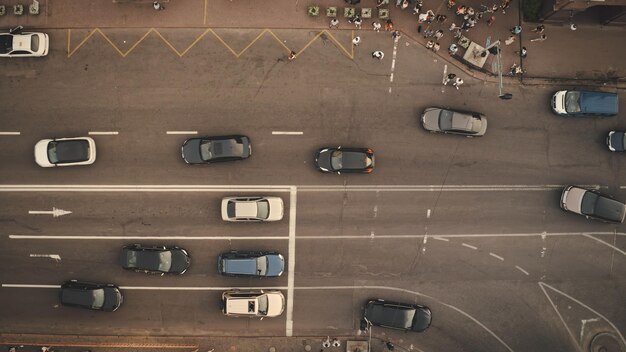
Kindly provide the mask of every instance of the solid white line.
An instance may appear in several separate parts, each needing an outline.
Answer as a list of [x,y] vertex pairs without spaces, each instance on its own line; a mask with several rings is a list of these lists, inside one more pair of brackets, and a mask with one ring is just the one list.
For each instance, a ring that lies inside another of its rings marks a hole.
[[[503,233],[492,234],[428,234],[432,237],[449,238],[497,238],[520,237],[531,237],[564,236],[583,236],[591,234],[600,235],[611,235],[626,236],[626,233],[602,232],[591,233],[587,232],[571,232],[569,233],[518,233],[502,234]],[[319,235],[311,236],[303,235],[298,238],[302,240],[305,239],[349,239],[370,238],[370,236],[364,235]],[[378,237],[390,239],[403,238],[411,239],[423,237],[425,235],[375,235]]]
[[272,135],[303,135],[303,132],[301,131],[272,131]]
[[477,247],[464,243],[462,243],[462,246],[475,250],[477,250]]
[[504,261],[504,258],[494,253],[490,252],[489,255],[502,261]]
[[[223,287],[208,287],[204,286],[196,287],[182,286],[178,287],[174,286],[120,286],[120,289],[127,290],[158,290],[171,291],[176,290],[199,291],[222,291],[235,289],[264,290],[270,289],[275,290],[286,290],[288,287],[280,286],[270,287],[266,286],[252,287],[235,287],[231,286]],[[2,284],[2,288],[60,288],[60,285],[49,285],[27,284]]]
[[116,131],[91,131],[87,133],[90,135],[117,135],[120,133]]
[[442,241],[449,242],[449,239],[437,236],[432,236],[432,235],[430,236],[437,240]]
[[60,285],[48,285],[28,284],[2,284],[3,289],[4,288],[59,288],[62,286]]
[[594,237],[588,234],[584,234],[585,237],[590,238],[603,244],[622,254],[622,255],[626,255],[626,252],[615,246],[608,243],[604,241]]
[[517,269],[523,273],[528,276],[529,274],[530,273],[519,266],[517,265],[515,266],[516,268]]
[[5,132],[0,132],[0,135],[19,135],[22,133],[18,132],[13,132],[7,131]]
[[196,131],[166,131],[166,134],[171,135],[178,135],[191,134],[195,135],[199,133]]
[[288,240],[289,236],[244,236],[240,237],[224,236],[146,236],[95,236],[91,235],[83,236],[76,236],[60,235],[56,236],[52,235],[47,236],[45,235],[9,235],[9,239],[26,239],[49,240],[118,240],[122,239],[147,240],[225,240],[229,241],[238,240]]
[[296,246],[295,242],[296,236],[296,219],[297,191],[295,187],[293,187],[290,193],[289,235],[288,250],[288,287],[287,296],[286,319],[286,336],[292,337],[293,333],[293,315],[294,297],[295,275],[295,254]]
[[395,67],[396,60],[397,54],[397,49],[399,38],[396,37],[394,40],[394,45],[393,49],[391,66],[390,81],[389,79],[390,84],[389,89],[389,93],[391,93],[392,89],[391,84],[393,83]]
[[430,218],[431,214],[431,209],[428,209],[427,212],[427,218]]

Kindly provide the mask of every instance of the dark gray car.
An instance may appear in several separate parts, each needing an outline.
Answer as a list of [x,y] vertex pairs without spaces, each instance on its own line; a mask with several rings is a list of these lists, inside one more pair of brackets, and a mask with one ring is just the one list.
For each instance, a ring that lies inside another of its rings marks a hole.
[[82,282],[77,280],[71,280],[62,284],[61,289],[59,293],[59,297],[61,304],[69,306],[79,307],[93,310],[110,311],[114,311],[119,308],[123,300],[120,290],[115,284],[102,284],[86,282]]
[[185,141],[182,146],[182,157],[185,162],[189,164],[204,164],[229,161],[242,160],[248,158],[251,154],[251,147],[249,137],[241,135],[233,135],[229,136],[221,136],[192,138]]
[[275,252],[255,251],[231,251],[221,254],[218,258],[218,272],[223,275],[229,276],[256,277],[276,277],[281,276],[284,270],[284,257],[280,254]]
[[430,107],[425,109],[421,117],[423,128],[431,132],[436,132],[463,135],[469,137],[478,136],[482,136],[486,133],[487,125],[487,120],[482,114],[474,112],[456,110],[434,107]]
[[610,131],[607,137],[606,142],[609,150],[613,151],[622,152],[626,151],[626,131]]
[[561,198],[560,205],[563,210],[586,216],[588,218],[614,223],[622,223],[626,215],[626,205],[606,195],[604,195],[594,190],[590,190],[571,185],[564,188]]
[[367,303],[364,314],[364,319],[369,323],[373,325],[394,329],[408,331],[421,332],[425,330],[431,325],[432,319],[432,314],[429,308],[425,306],[414,304],[409,304],[387,301],[380,299],[375,300],[371,300]]
[[164,275],[165,274],[183,274],[190,266],[190,257],[188,253],[185,249],[175,246],[168,247],[164,246],[143,246],[139,244],[135,244],[123,247],[119,258],[120,264],[124,269],[139,272]]

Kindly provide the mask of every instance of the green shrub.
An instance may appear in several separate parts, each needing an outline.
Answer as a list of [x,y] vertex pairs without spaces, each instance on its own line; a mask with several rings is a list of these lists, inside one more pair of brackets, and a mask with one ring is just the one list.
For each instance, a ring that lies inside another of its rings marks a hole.
[[541,9],[542,5],[542,0],[523,0],[522,5],[522,10],[523,16],[525,21],[537,21],[539,18],[539,13]]

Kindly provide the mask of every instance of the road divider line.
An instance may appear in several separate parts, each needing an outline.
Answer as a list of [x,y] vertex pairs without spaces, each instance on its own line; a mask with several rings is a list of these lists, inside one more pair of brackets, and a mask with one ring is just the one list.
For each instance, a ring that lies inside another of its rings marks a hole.
[[504,258],[494,253],[490,252],[489,255],[493,257],[502,261],[504,261]]
[[49,235],[9,235],[9,239],[34,240],[127,240],[190,240],[224,240],[228,241],[241,240],[289,240],[289,236],[244,236],[240,237],[224,236],[145,236],[97,236],[91,235],[87,236]]
[[479,249],[476,246],[470,245],[466,243],[462,243],[462,246],[475,250]]
[[[501,233],[493,234],[429,234],[428,236],[437,238],[439,240],[446,241],[450,238],[496,238],[523,237],[574,236],[597,235],[609,235],[626,236],[626,233],[602,232],[591,233],[587,232],[582,232],[578,233],[574,232],[570,232],[566,233],[519,233],[503,234]],[[297,238],[300,240],[315,239],[323,239],[327,240],[338,239],[371,239],[373,236],[373,231],[371,235],[301,235]],[[378,235],[377,233],[376,238],[387,239],[412,239],[421,238],[425,235]]]
[[589,234],[584,234],[583,236],[594,240],[607,246],[611,248],[615,251],[619,252],[621,254],[626,256],[626,252],[623,250],[609,243],[592,236]]
[[517,265],[515,265],[515,268],[523,273],[528,276],[529,274],[529,272]]
[[171,135],[184,135],[189,134],[196,135],[199,133],[196,131],[166,131],[166,134]]
[[[197,287],[183,286],[178,287],[174,286],[118,286],[123,290],[162,290],[169,291],[176,290],[199,291],[222,291],[234,289],[257,290],[264,290],[268,289],[281,290],[285,290],[288,288],[284,286],[267,287],[269,286],[247,287],[235,287],[231,286],[221,287],[215,287],[201,286]],[[28,284],[12,284],[10,283],[6,284],[2,283],[2,288],[43,288],[47,289],[54,288],[60,289],[61,285],[50,285]]]
[[272,131],[272,135],[303,135],[303,132],[301,131]]
[[449,242],[449,239],[443,237],[437,236],[432,236],[431,234],[431,237],[437,240],[442,241]]
[[91,131],[87,133],[90,135],[117,135],[120,133],[116,131]]
[[288,260],[288,287],[287,296],[286,319],[286,336],[291,337],[293,334],[293,317],[294,295],[295,273],[295,254],[296,246],[295,242],[296,234],[296,219],[297,211],[296,213],[297,199],[297,189],[293,186],[290,193],[289,224]]
[[0,135],[6,135],[8,136],[19,135],[22,133],[20,132],[4,131],[0,131]]

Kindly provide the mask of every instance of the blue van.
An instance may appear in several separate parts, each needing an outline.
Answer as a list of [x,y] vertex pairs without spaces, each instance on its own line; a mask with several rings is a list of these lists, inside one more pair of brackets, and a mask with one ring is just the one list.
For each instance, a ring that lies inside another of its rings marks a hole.
[[551,106],[553,111],[557,114],[564,116],[597,116],[604,117],[617,115],[618,111],[618,95],[614,93],[595,91],[579,91],[573,90],[569,91],[565,90],[555,92],[552,98]]

